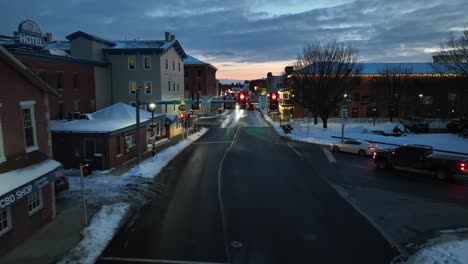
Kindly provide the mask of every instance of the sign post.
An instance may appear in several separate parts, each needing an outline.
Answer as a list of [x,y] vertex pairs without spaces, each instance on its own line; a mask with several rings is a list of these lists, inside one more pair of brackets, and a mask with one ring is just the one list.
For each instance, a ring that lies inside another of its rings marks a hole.
[[348,118],[348,114],[349,110],[348,109],[348,105],[345,104],[340,107],[340,115],[342,123],[341,132],[341,142],[344,142],[344,131],[345,123],[346,123]]
[[258,97],[259,107],[262,110],[263,114],[266,108],[267,110],[268,104],[268,96],[263,95],[259,95]]
[[81,188],[81,194],[83,210],[84,224],[85,227],[88,226],[87,206],[86,195],[85,197],[84,181],[83,168],[83,164],[80,163],[80,170]]

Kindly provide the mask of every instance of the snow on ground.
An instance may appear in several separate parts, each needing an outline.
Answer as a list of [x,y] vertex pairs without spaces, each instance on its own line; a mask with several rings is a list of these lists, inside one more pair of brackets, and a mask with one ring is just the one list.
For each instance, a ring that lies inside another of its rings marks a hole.
[[[385,143],[401,145],[406,144],[418,144],[429,145],[438,150],[452,151],[464,153],[468,153],[468,139],[458,137],[457,134],[445,134],[441,133],[435,134],[416,134],[412,133],[404,135],[400,137],[386,136],[374,134],[372,131],[383,131],[387,133],[392,133],[395,126],[399,126],[401,130],[405,128],[399,123],[393,123],[387,122],[383,123],[379,123],[374,126],[371,124],[361,124],[348,122],[345,126],[344,137],[358,139],[380,142],[380,147],[384,147]],[[313,118],[309,124],[305,120],[293,121],[291,124],[294,129],[290,134],[285,134],[283,130],[279,127],[279,122],[272,122],[270,117],[265,117],[267,121],[271,123],[278,133],[281,135],[295,140],[320,144],[330,144],[341,140],[338,138],[332,138],[332,136],[341,137],[341,123],[337,122],[328,123],[328,128],[322,128],[322,123],[320,122],[316,125],[313,124]]]
[[[455,264],[468,263],[468,240],[460,237],[454,237],[458,231],[454,232],[449,240],[441,238],[438,238],[433,241],[428,244],[431,244],[421,249],[408,259],[406,263],[409,264],[433,264],[438,263],[451,264]],[[435,241],[439,241],[435,243]]]
[[216,118],[220,116],[225,116],[230,113],[230,110],[227,109],[225,110],[220,114],[218,114],[211,116],[200,116],[199,119],[211,119]]
[[90,264],[94,263],[117,231],[122,220],[130,205],[126,203],[117,203],[110,205],[105,205],[95,214],[91,220],[90,225],[83,230],[83,238],[80,243],[71,250],[70,254],[61,260],[58,264],[70,264],[75,263],[84,264],[88,263]]

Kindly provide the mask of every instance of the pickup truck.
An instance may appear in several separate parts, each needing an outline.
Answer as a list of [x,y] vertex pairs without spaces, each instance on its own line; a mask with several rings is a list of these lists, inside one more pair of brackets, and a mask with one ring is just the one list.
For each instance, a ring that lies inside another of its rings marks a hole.
[[455,175],[468,175],[468,158],[460,156],[440,154],[434,154],[431,146],[419,145],[404,145],[392,150],[393,149],[382,150],[374,152],[373,159],[379,169],[392,169],[401,170],[431,175],[440,180],[450,180]]

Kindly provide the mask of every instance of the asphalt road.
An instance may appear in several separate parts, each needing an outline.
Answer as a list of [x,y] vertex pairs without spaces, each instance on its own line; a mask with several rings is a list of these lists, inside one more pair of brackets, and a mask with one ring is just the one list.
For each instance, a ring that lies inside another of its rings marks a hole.
[[[360,173],[368,169],[364,163],[370,160],[344,161],[343,164],[359,164],[353,171],[347,167],[341,168],[328,160],[320,146],[286,141],[280,138],[272,128],[267,125],[258,112],[238,110],[226,117],[203,121],[205,126],[212,124],[208,133],[186,149],[161,172],[155,183],[163,186],[161,195],[136,213],[132,221],[122,228],[103,254],[100,263],[138,263],[136,259],[158,263],[188,263],[183,261],[210,263],[387,263],[400,254],[384,236],[378,226],[353,206],[336,186],[356,183],[350,177],[345,176],[347,168],[352,173]],[[364,186],[369,183],[370,175],[358,176],[357,182]],[[343,160],[355,158],[344,156]],[[160,262],[167,259],[174,262]]]

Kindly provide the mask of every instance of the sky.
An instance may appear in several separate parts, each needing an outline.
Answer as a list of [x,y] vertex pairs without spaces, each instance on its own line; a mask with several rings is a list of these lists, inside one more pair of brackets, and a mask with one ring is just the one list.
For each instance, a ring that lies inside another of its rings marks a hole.
[[459,35],[464,28],[468,27],[468,0],[283,0],[201,0],[197,1],[179,0],[98,0],[28,0],[22,1],[0,0],[2,15],[0,19],[0,35],[12,35],[22,20],[30,19],[36,22],[44,32],[52,32],[56,40],[64,40],[66,35],[81,30],[110,40],[153,39],[163,39],[165,30],[174,34],[187,53],[218,68],[217,79],[247,80],[266,77],[267,73],[280,74],[284,71],[284,67],[293,63],[305,45],[317,41],[324,43],[335,40],[351,45],[359,50],[359,60],[363,62],[430,62],[432,53],[437,50],[441,42],[445,40],[452,34]]

